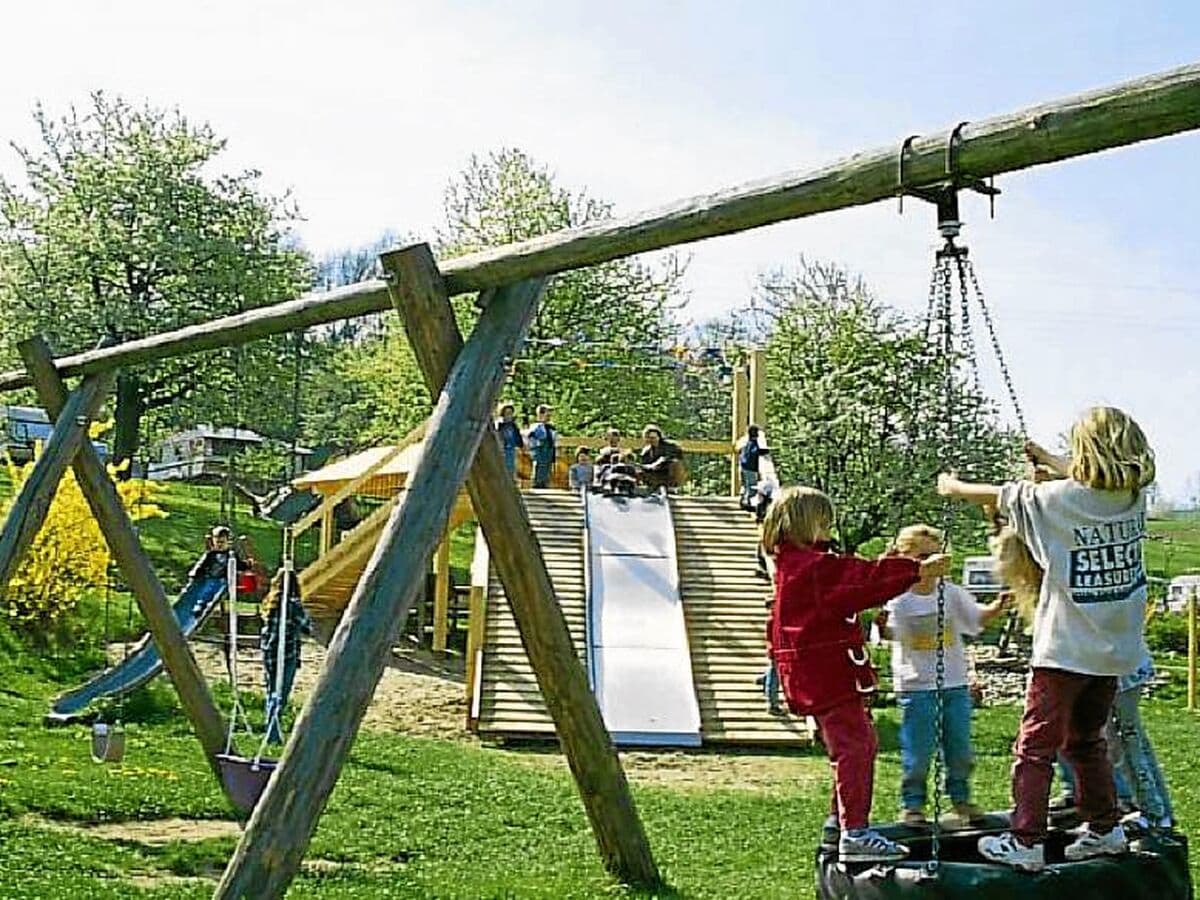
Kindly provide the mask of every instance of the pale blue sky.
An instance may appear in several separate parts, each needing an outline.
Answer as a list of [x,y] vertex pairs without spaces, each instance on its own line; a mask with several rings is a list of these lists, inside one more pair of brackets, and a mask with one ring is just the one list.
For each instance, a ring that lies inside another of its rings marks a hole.
[[[517,145],[552,167],[563,183],[611,200],[625,213],[788,169],[814,167],[844,154],[1161,70],[1200,60],[1200,3],[962,3],[917,7],[895,3],[371,2],[113,2],[87,5],[49,1],[5,11],[10,40],[0,61],[0,137],[30,140],[29,110],[37,98],[54,110],[98,87],[182,109],[230,138],[229,164],[260,167],[272,189],[291,188],[307,218],[300,235],[316,252],[371,240],[386,229],[427,234],[438,220],[442,188],[472,154]],[[1172,496],[1184,495],[1200,464],[1200,243],[1194,223],[1200,211],[1200,135],[1187,135],[1005,177],[994,222],[979,201],[965,204],[966,236],[996,316],[1034,436],[1049,441],[1080,408],[1100,401],[1122,405],[1140,419],[1159,451],[1163,486]],[[912,202],[901,219],[889,203],[779,226],[689,247],[691,312],[699,318],[744,302],[757,271],[793,261],[799,253],[838,261],[865,275],[883,299],[908,310],[922,306],[935,237],[931,213]]]

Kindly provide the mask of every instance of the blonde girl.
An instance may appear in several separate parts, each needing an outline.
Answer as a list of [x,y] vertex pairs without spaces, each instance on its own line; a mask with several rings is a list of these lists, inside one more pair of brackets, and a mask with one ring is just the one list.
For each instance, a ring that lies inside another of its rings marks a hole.
[[1071,460],[1057,460],[1033,444],[1029,449],[1034,462],[1064,470],[1066,479],[1040,482],[1016,481],[999,486],[964,482],[949,473],[938,477],[938,493],[996,509],[1015,531],[1044,573],[1033,618],[1032,670],[1021,727],[1014,749],[1012,831],[979,839],[979,848],[984,857],[1030,871],[1042,868],[1053,758],[1059,750],[1077,775],[1080,815],[1090,824],[1064,852],[1069,860],[1127,852],[1128,846],[1119,819],[1112,774],[1103,733],[1110,716],[1119,677],[1133,673],[1147,656],[1142,630],[1146,603],[1146,574],[1141,552],[1145,528],[1145,490],[1155,479],[1154,455],[1139,425],[1123,411],[1106,406],[1088,409],[1071,428]]
[[841,829],[839,856],[843,861],[880,861],[904,858],[908,850],[869,827],[877,738],[864,701],[877,684],[857,613],[880,605],[911,587],[923,576],[936,577],[946,572],[947,559],[938,553],[923,561],[899,557],[869,561],[832,552],[829,536],[835,516],[830,499],[820,491],[802,486],[785,489],[768,509],[763,528],[763,550],[775,559],[775,598],[768,626],[768,643],[790,711],[815,718],[835,776],[833,808]]

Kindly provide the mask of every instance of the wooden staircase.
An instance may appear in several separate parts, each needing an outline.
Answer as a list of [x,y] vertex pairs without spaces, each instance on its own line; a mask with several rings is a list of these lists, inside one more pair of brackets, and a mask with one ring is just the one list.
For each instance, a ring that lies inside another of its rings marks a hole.
[[[806,744],[813,735],[807,721],[768,714],[762,694],[754,680],[766,666],[764,639],[768,585],[755,575],[756,524],[731,498],[671,497],[680,569],[680,584],[691,649],[693,674],[701,716],[701,737],[705,743]],[[480,734],[492,738],[543,738],[553,736],[553,729],[497,576],[489,579],[482,667],[473,713]],[[586,655],[583,514],[579,499],[567,491],[532,491],[523,496],[581,662]]]
[[[350,599],[380,538],[384,526],[403,493],[388,501],[351,530],[326,553],[300,572],[301,591],[305,608],[314,619],[338,618]],[[452,530],[471,518],[470,502],[462,493],[453,508],[448,530]]]

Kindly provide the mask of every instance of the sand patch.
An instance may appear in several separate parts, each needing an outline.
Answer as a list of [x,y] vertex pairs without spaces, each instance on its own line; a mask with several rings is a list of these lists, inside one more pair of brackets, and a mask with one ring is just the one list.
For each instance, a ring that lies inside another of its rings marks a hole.
[[106,840],[123,841],[154,847],[164,846],[177,841],[187,842],[229,837],[236,838],[242,833],[238,823],[226,820],[173,818],[94,824],[73,823],[50,819],[34,815],[28,815],[22,818],[25,823],[41,829],[85,835]]

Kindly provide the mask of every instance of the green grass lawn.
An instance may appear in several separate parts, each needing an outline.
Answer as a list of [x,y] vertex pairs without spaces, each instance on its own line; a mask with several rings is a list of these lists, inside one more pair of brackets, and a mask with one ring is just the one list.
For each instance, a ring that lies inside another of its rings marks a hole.
[[1200,572],[1200,511],[1175,512],[1164,518],[1151,520],[1148,526],[1151,539],[1146,542],[1145,551],[1146,563],[1150,573],[1168,578],[1191,571]]
[[[80,642],[68,649],[36,652],[0,624],[0,898],[207,898],[234,845],[235,835],[157,844],[134,838],[115,839],[84,832],[81,826],[118,822],[153,822],[174,817],[204,821],[230,820],[229,812],[165,679],[134,695],[125,707],[129,747],[124,765],[106,767],[90,761],[87,727],[47,730],[40,722],[51,698],[100,664],[104,597],[98,590],[83,598]],[[360,734],[306,857],[318,863],[304,869],[287,896],[347,898],[603,898],[630,896],[605,877],[573,782],[560,758],[546,751],[517,752],[385,733]],[[812,860],[828,801],[828,765],[818,751],[787,754],[791,778],[736,787],[672,786],[632,774],[635,797],[668,886],[657,897],[775,898],[812,896]],[[167,587],[178,588],[203,547],[203,533],[219,517],[218,489],[170,484],[159,499],[170,516],[142,523],[142,537]],[[1200,780],[1194,779],[1192,755],[1200,742],[1200,720],[1184,712],[1179,694],[1169,692],[1144,704],[1145,717],[1170,783],[1183,830],[1200,820]],[[1010,746],[1020,713],[1014,706],[983,709],[976,714],[976,799],[989,808],[1005,808],[1009,798]],[[1171,535],[1175,543],[1150,542],[1147,561],[1174,573],[1200,564],[1200,517],[1188,516],[1153,522],[1152,532]],[[877,717],[881,743],[874,816],[885,820],[895,813],[900,773],[895,709],[883,709]],[[242,516],[237,527],[252,536],[270,566],[279,554],[279,529]],[[469,529],[454,537],[454,566],[469,564]],[[678,755],[661,757],[663,767],[678,764]],[[750,756],[768,767],[777,758]],[[109,619],[124,616],[119,600]]]

